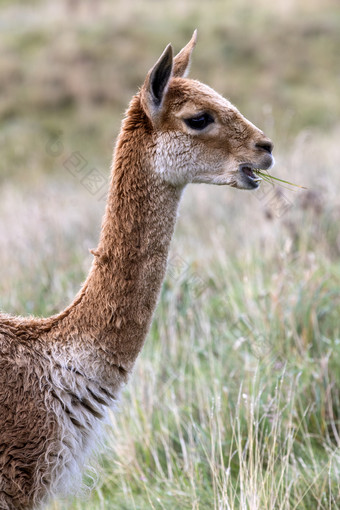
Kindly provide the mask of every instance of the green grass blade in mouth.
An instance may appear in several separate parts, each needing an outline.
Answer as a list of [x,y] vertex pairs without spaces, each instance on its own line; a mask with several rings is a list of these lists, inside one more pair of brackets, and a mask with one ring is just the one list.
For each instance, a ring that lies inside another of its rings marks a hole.
[[307,189],[306,187],[296,184],[290,182],[271,175],[268,172],[264,173],[264,171],[259,170],[255,170],[253,171],[265,180],[265,181],[270,183],[273,184],[271,181],[273,180],[279,182],[277,183],[282,183],[287,185],[296,187],[302,189]]

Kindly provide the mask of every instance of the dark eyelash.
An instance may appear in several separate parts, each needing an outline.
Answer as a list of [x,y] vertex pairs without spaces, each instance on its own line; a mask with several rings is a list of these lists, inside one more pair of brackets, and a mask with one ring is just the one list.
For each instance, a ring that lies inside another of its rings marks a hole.
[[208,113],[204,113],[197,116],[190,118],[184,120],[188,127],[195,130],[202,130],[210,124],[214,122],[214,120],[212,116]]

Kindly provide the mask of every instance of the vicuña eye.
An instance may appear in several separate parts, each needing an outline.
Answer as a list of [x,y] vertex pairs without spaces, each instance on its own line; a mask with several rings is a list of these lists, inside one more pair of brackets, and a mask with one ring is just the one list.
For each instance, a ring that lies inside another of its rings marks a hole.
[[192,129],[197,130],[202,130],[208,126],[210,124],[214,122],[214,121],[213,117],[209,114],[208,113],[204,113],[192,118],[185,119],[185,123]]

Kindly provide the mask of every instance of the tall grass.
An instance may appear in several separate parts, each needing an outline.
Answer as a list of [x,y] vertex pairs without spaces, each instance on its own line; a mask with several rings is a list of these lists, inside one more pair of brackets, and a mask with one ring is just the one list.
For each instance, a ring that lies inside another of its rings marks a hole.
[[[53,509],[79,508],[94,509],[128,508],[305,509],[339,508],[339,337],[340,279],[336,205],[331,193],[322,195],[315,187],[316,174],[301,171],[300,175],[310,183],[308,193],[290,196],[293,206],[281,217],[268,215],[268,204],[253,194],[193,186],[186,192],[169,262],[169,270],[149,337],[117,411],[110,416],[111,423],[105,448],[101,454],[95,475],[89,471],[89,486],[96,480],[95,489],[82,499],[54,504]],[[50,314],[68,302],[76,291],[90,263],[86,250],[95,245],[103,205],[72,179],[68,186],[51,184],[31,189],[30,196],[8,187],[1,203],[2,235],[6,250],[1,252],[1,281],[7,290],[1,294],[1,307],[16,313]],[[338,182],[337,166],[327,170],[336,187]],[[327,142],[319,137],[320,159]],[[208,228],[199,232],[204,217]],[[328,137],[330,149],[335,146],[334,140]],[[77,192],[77,202],[71,202]]]
[[92,195],[67,169],[67,158],[76,150],[87,160],[87,169],[96,168],[107,178],[114,135],[126,103],[169,38],[179,49],[197,25],[200,37],[191,73],[232,98],[243,112],[274,138],[277,163],[273,175],[308,187],[307,191],[289,192],[263,183],[257,193],[191,185],[185,194],[169,260],[169,269],[148,339],[117,410],[110,415],[105,446],[98,454],[94,469],[88,469],[85,481],[89,488],[82,497],[52,503],[50,509],[106,509],[326,510],[340,508],[340,330],[339,141],[338,51],[340,15],[336,2],[277,2],[269,7],[266,2],[209,2],[209,9],[201,2],[101,2],[96,3],[38,2],[2,2],[0,74],[0,159],[0,309],[17,314],[50,315],[68,304],[77,291],[92,261],[88,250],[96,245],[104,203],[98,195]]

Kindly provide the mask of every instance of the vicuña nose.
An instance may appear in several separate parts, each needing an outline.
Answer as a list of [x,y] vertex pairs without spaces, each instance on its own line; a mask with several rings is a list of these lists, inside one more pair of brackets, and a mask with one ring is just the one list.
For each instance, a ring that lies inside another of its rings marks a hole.
[[266,139],[256,143],[255,146],[257,148],[261,150],[263,150],[271,154],[273,149],[273,144],[270,140]]

